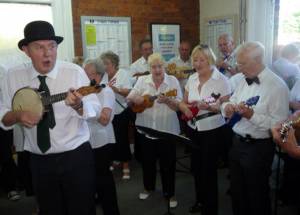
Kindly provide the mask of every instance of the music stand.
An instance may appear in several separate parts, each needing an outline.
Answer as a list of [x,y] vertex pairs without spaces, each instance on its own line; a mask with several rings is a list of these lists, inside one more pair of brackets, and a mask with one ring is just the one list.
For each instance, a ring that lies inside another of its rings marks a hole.
[[[191,140],[189,138],[179,135],[178,135],[164,131],[159,131],[149,128],[142,126],[135,125],[138,132],[152,138],[163,139],[168,140],[174,142],[178,142],[186,144],[191,146],[194,147]],[[166,211],[165,215],[173,215],[170,210],[170,198],[171,197],[167,196],[167,213]]]

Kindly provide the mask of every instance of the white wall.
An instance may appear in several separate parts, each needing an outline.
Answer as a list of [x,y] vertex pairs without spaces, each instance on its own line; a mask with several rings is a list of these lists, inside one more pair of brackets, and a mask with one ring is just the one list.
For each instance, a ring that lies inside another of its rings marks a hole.
[[200,40],[201,42],[204,38],[204,22],[205,18],[222,16],[233,15],[238,15],[239,13],[239,0],[199,0],[200,2]]

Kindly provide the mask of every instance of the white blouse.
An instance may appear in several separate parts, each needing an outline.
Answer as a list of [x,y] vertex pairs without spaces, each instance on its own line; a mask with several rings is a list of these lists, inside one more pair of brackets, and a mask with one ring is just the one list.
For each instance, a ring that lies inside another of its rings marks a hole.
[[[192,103],[192,102],[204,100],[205,98],[210,97],[212,93],[216,94],[220,94],[222,98],[222,96],[230,95],[231,91],[230,85],[228,80],[226,76],[219,72],[216,67],[213,67],[213,71],[211,76],[202,86],[200,92],[198,89],[200,82],[198,73],[195,73],[189,77],[188,81],[186,85],[185,89],[188,93],[188,103]],[[189,120],[188,124],[191,128],[196,129],[199,131],[203,131],[210,130],[217,128],[225,124],[225,120],[220,113],[197,121],[194,126]],[[198,114],[199,115],[205,114],[211,111],[204,110],[200,110]]]
[[[159,103],[155,100],[153,107],[147,109],[141,113],[137,113],[137,116],[135,124],[146,127],[161,131],[165,131],[170,133],[179,134],[180,130],[179,123],[176,112],[168,107],[167,104]],[[178,101],[182,101],[182,94],[178,80],[174,76],[170,76],[164,73],[164,81],[157,90],[155,87],[155,85],[152,79],[152,74],[140,77],[132,90],[128,96],[129,97],[136,95],[144,96],[145,95],[150,95],[152,96],[167,92],[176,89],[177,91],[177,96],[174,98]]]
[[99,100],[102,105],[102,108],[108,108],[112,109],[112,113],[109,122],[106,126],[101,125],[97,120],[100,115],[100,111],[99,114],[98,112],[97,119],[94,119],[88,120],[88,125],[90,130],[91,138],[90,136],[90,141],[92,148],[98,148],[103,146],[109,143],[115,143],[115,137],[112,122],[114,116],[115,100],[115,96],[113,91],[110,87],[106,86],[108,87],[103,88],[101,92],[97,94],[97,96]]

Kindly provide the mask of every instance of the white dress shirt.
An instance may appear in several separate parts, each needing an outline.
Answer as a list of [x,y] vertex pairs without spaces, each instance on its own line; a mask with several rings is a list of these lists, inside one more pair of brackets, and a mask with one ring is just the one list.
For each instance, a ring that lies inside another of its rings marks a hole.
[[[75,149],[83,143],[90,139],[90,134],[86,119],[96,117],[96,114],[100,111],[101,106],[95,94],[90,94],[90,95],[83,97],[83,116],[78,115],[78,113],[70,107],[66,105],[64,101],[58,102],[53,104],[53,108],[55,117],[56,125],[53,129],[50,129],[50,135],[51,147],[45,154],[64,152]],[[9,111],[11,111],[11,103],[15,92],[21,88],[26,87],[38,88],[40,84],[39,80],[37,76],[40,75],[33,67],[32,63],[27,63],[10,69],[4,78],[2,84],[2,99],[0,102],[0,124],[4,129],[8,129],[2,123],[3,116]],[[75,88],[76,89],[82,86],[89,86],[90,81],[89,80],[82,68],[74,64],[61,61],[57,61],[55,67],[47,75],[46,81],[51,95],[66,92],[71,88]],[[40,150],[37,144],[37,125],[32,128],[28,128],[24,127],[24,150],[26,150],[36,154],[43,154]]]
[[291,91],[290,96],[290,101],[293,101],[300,102],[300,80],[298,80],[294,85]]
[[[143,113],[137,113],[136,121],[135,124],[137,125],[146,127],[161,131],[165,131],[170,133],[179,134],[180,130],[179,123],[176,112],[168,107],[166,104],[158,103],[156,99],[152,108],[147,108]],[[168,75],[164,73],[164,78],[163,82],[157,90],[154,83],[152,79],[152,74],[140,77],[132,90],[128,96],[140,95],[139,96],[149,95],[153,96],[168,92],[168,91],[176,89],[177,93],[176,100],[181,101],[182,99],[182,94],[178,80],[173,76]]]
[[[186,85],[185,89],[188,93],[188,103],[191,103],[195,101],[199,101],[203,100],[208,97],[211,97],[212,93],[216,94],[220,94],[222,98],[222,96],[230,95],[231,92],[230,85],[227,78],[221,73],[220,73],[216,67],[213,67],[212,75],[202,86],[200,92],[198,88],[200,84],[199,75],[197,72],[190,76]],[[194,126],[189,120],[188,124],[191,128],[196,129],[199,131],[203,131],[210,130],[217,128],[225,124],[225,121],[221,114],[217,114],[197,121]],[[200,110],[197,115],[203,115],[211,111],[205,110]]]
[[106,86],[108,87],[103,88],[100,93],[96,94],[102,106],[102,108],[108,108],[112,110],[111,116],[108,124],[105,126],[102,125],[97,121],[100,115],[100,112],[98,113],[97,118],[94,118],[90,120],[88,120],[88,124],[90,129],[91,136],[90,138],[90,142],[92,146],[92,148],[98,148],[110,143],[115,143],[115,137],[112,122],[114,115],[115,99],[115,95],[113,91],[110,87]]
[[239,72],[240,73],[235,74],[229,78],[229,82],[231,87],[232,92],[234,92],[237,87],[241,81],[245,78],[243,73]]
[[[236,68],[236,53],[237,49],[236,49],[228,56],[226,56],[222,54],[220,54],[222,55],[218,58],[223,61],[227,64],[232,68]],[[233,75],[229,72],[231,71],[225,70],[224,73],[225,76],[229,78]]]
[[245,137],[246,134],[249,134],[253,138],[259,139],[271,137],[270,129],[278,122],[284,120],[288,117],[289,107],[289,91],[287,87],[283,81],[269,69],[265,68],[258,76],[260,84],[253,83],[252,85],[248,85],[245,79],[241,81],[231,97],[229,102],[223,104],[222,107],[224,113],[224,109],[228,103],[237,104],[241,102],[245,101],[252,97],[256,96],[260,96],[258,103],[253,107],[254,115],[249,119],[243,118],[233,126],[233,131],[238,134]]
[[[131,89],[132,87],[127,71],[123,69],[119,69],[112,79],[110,80],[115,80],[114,86],[118,88],[122,88]],[[115,109],[114,114],[116,115],[122,113],[127,107],[126,97],[124,97],[117,93],[115,93],[115,100],[116,104],[115,105]],[[107,73],[105,73],[101,81],[101,84],[108,84],[108,82],[109,82]]]
[[132,76],[137,73],[142,73],[146,71],[150,71],[150,68],[145,58],[143,56],[141,57],[133,63],[130,66],[130,70],[131,76]]
[[280,58],[273,63],[273,69],[276,74],[283,79],[290,89],[292,89],[293,85],[297,82],[296,81],[300,79],[300,69],[297,64],[292,63],[288,60],[284,58]]

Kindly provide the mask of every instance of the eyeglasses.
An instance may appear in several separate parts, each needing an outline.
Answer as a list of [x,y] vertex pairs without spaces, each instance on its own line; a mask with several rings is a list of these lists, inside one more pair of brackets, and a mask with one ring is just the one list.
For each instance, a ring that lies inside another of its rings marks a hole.
[[201,47],[199,48],[206,49],[210,47],[206,44],[200,44],[199,46]]

